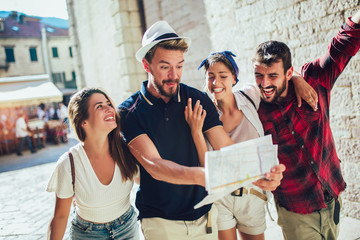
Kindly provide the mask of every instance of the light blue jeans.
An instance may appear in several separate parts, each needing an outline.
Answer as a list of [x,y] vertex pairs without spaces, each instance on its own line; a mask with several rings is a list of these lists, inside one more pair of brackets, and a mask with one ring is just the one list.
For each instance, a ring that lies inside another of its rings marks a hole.
[[135,211],[132,205],[123,215],[116,219],[110,222],[101,224],[93,223],[80,218],[77,214],[72,221],[70,232],[70,238],[78,240],[93,239],[101,239],[132,240],[136,240],[140,239],[139,234],[139,228],[137,222],[137,216]]

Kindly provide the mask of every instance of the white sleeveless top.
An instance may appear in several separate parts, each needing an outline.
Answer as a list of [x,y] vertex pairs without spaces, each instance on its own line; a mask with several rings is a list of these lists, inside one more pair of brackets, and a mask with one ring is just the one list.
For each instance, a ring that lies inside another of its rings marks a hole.
[[251,84],[245,86],[241,89],[247,96],[251,98],[255,105],[255,106],[239,91],[233,92],[236,102],[238,109],[243,112],[243,117],[240,124],[232,131],[229,134],[230,138],[236,143],[245,141],[264,136],[264,132],[263,127],[258,115],[257,110],[259,106],[260,102],[260,92],[256,85],[249,85]]
[[[75,189],[76,211],[79,216],[85,220],[98,223],[102,223],[109,222],[116,219],[126,212],[130,207],[130,192],[133,185],[133,181],[122,181],[120,169],[116,163],[112,181],[108,185],[103,185],[97,177],[82,145],[82,143],[80,143],[70,149],[74,159],[75,173]],[[51,176],[46,189],[49,192],[55,192],[58,197],[63,199],[72,197],[74,193],[73,191],[71,169],[68,153],[64,153],[58,160],[56,167]]]
[[248,119],[244,116],[243,117],[239,125],[236,126],[232,131],[228,133],[229,137],[235,142],[233,143],[237,143],[249,140],[254,139],[259,137],[259,135],[255,128]]
[[[251,98],[255,105],[255,106],[239,91],[233,92],[236,102],[238,109],[243,112],[243,117],[239,125],[234,128],[230,133],[228,133],[229,137],[236,143],[245,141],[264,136],[264,132],[263,127],[258,115],[257,110],[259,106],[260,102],[260,92],[256,85],[248,84],[241,89],[247,96]],[[219,115],[221,116],[221,111],[218,111]]]

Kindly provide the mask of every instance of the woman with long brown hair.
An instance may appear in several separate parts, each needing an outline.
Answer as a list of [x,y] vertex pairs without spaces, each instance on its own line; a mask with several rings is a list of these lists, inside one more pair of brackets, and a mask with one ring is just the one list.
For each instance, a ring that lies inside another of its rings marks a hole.
[[76,93],[71,99],[68,106],[70,122],[75,130],[80,142],[61,156],[47,186],[47,191],[56,193],[55,212],[49,227],[48,239],[62,239],[65,231],[72,202],[74,196],[76,203],[76,209],[70,231],[71,239],[139,239],[139,233],[136,214],[130,203],[130,194],[133,184],[133,178],[138,170],[136,161],[128,150],[120,134],[120,119],[111,100],[105,92],[97,88],[86,88]]

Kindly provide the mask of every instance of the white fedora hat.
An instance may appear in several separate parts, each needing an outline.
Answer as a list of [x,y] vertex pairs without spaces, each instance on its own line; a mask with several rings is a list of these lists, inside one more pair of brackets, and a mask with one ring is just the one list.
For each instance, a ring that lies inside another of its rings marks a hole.
[[151,26],[151,27],[147,29],[143,36],[142,43],[142,48],[139,49],[136,53],[136,59],[140,62],[142,62],[142,60],[150,49],[158,43],[162,41],[174,39],[184,39],[186,43],[187,43],[189,47],[191,42],[190,38],[184,37],[180,37],[170,25],[165,21],[159,21],[155,23]]

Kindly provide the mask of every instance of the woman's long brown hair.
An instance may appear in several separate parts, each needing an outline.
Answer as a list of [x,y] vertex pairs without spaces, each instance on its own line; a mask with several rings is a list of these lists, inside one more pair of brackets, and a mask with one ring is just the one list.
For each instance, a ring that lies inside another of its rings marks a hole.
[[[138,162],[130,152],[127,145],[124,140],[121,134],[120,119],[119,113],[115,112],[117,127],[111,131],[108,135],[109,147],[110,154],[120,169],[123,181],[132,180],[136,174],[138,170]],[[88,119],[89,115],[88,110],[89,106],[88,101],[92,94],[97,93],[103,94],[108,101],[110,102],[111,106],[115,109],[114,105],[112,101],[104,91],[98,88],[84,88],[71,97],[68,108],[70,122],[75,130],[76,134],[80,141],[84,141],[86,137],[85,130],[80,126],[84,120]]]

